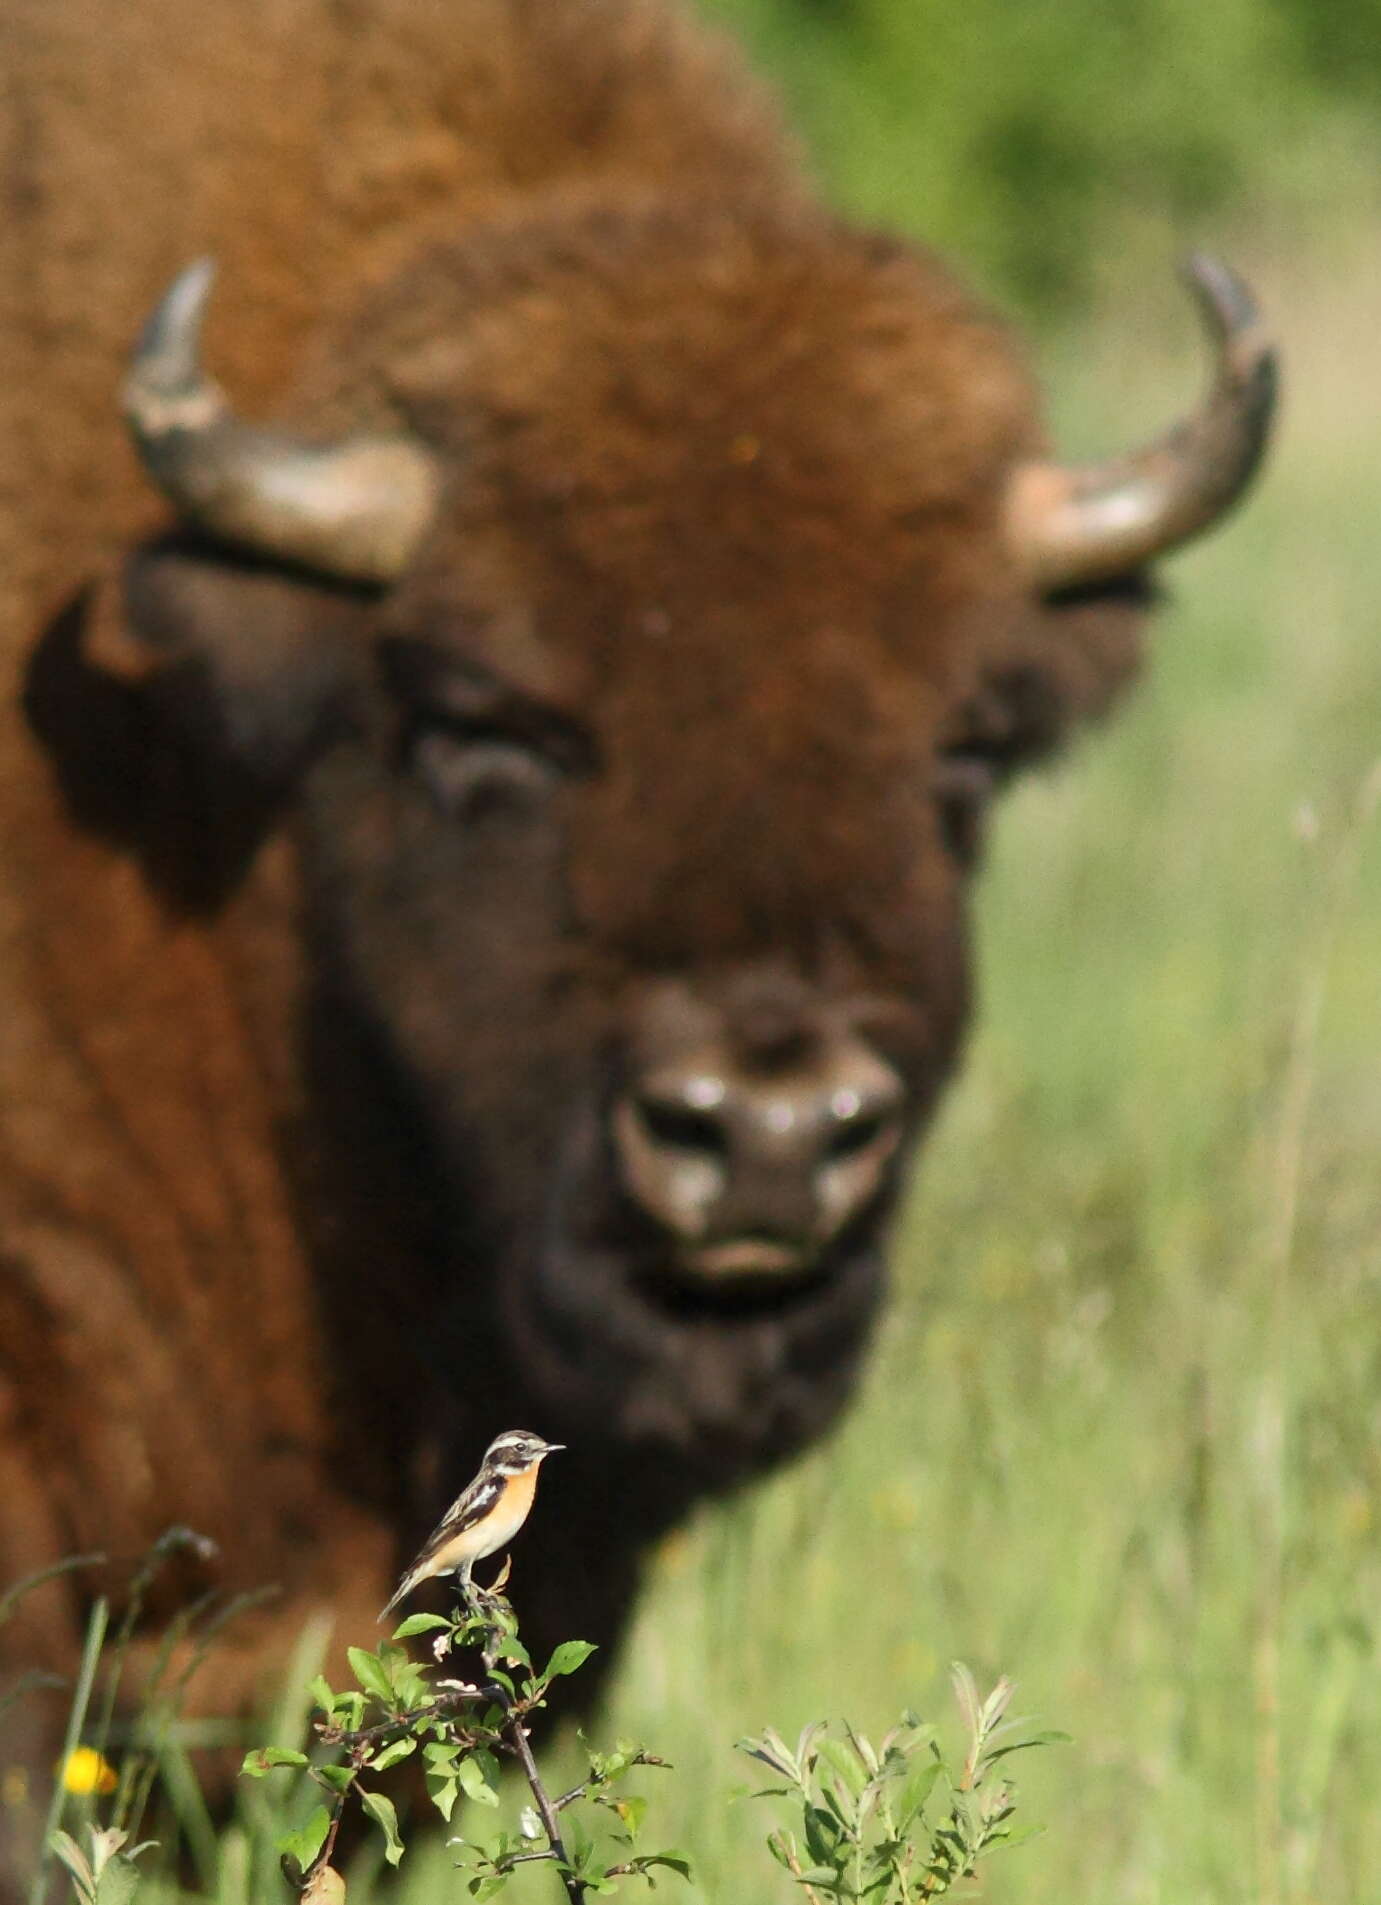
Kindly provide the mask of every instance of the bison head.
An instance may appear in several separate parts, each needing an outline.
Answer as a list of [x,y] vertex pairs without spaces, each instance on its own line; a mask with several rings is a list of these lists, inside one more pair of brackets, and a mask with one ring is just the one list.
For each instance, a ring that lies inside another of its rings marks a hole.
[[1070,470],[1045,454],[1026,377],[1006,336],[925,256],[797,211],[729,214],[693,207],[511,220],[428,255],[323,334],[297,437],[243,424],[201,368],[197,338],[209,274],[184,275],[148,327],[126,393],[137,444],[186,529],[132,561],[126,614],[206,757],[290,794],[301,842],[318,1109],[350,1162],[335,1182],[373,1244],[355,1282],[416,1291],[416,1343],[462,1400],[522,1396],[471,1432],[516,1414],[575,1444],[650,1449],[698,1486],[727,1481],[816,1433],[845,1396],[881,1285],[880,1242],[916,1138],[954,1061],[967,1011],[965,897],[990,791],[1106,702],[1134,665],[1147,564],[1215,519],[1248,482],[1266,431],[1273,374],[1245,291],[1223,267],[1200,259],[1190,273],[1217,351],[1206,404],[1160,443],[1111,463]]

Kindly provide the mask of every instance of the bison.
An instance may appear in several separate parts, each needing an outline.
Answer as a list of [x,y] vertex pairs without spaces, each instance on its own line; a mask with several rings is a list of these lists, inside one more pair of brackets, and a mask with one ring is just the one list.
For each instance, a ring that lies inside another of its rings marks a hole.
[[[1053,460],[1018,346],[931,255],[826,210],[770,101],[727,45],[672,0],[250,0],[237,8],[19,0],[0,27],[6,84],[0,584],[10,693],[0,749],[0,1577],[94,1548],[128,1559],[173,1521],[211,1536],[168,1587],[281,1585],[281,1599],[242,1621],[200,1676],[207,1705],[244,1705],[314,1607],[363,1639],[402,1557],[495,1431],[519,1423],[570,1445],[525,1537],[520,1599],[535,1630],[615,1638],[644,1548],[704,1493],[728,1488],[818,1437],[846,1403],[883,1294],[886,1230],[919,1136],[959,1050],[969,1005],[966,902],[991,793],[1109,703],[1134,671],[1154,558],[1217,520],[1251,478],[1268,429],[1273,369],[1244,287],[1207,259],[1192,274],[1215,354],[1206,402],[1141,453],[1074,469]],[[3,1634],[10,1664],[68,1670],[94,1568],[35,1591]],[[149,483],[122,444],[116,410],[127,346],[154,303],[120,399]],[[51,1715],[32,1702],[16,1751],[51,1752]]]

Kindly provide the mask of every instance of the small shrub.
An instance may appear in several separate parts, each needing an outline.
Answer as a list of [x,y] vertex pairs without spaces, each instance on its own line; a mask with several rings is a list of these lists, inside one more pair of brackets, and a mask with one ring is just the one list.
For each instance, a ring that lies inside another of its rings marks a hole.
[[[406,1855],[405,1825],[387,1788],[392,1770],[409,1761],[450,1832],[456,1870],[467,1895],[483,1902],[501,1893],[521,1865],[548,1864],[569,1905],[615,1893],[626,1881],[692,1876],[689,1860],[679,1848],[649,1848],[642,1833],[649,1802],[628,1784],[642,1770],[669,1771],[666,1760],[627,1740],[601,1751],[579,1735],[585,1770],[573,1786],[554,1792],[539,1770],[530,1737],[555,1681],[580,1671],[595,1649],[581,1639],[564,1641],[538,1669],[521,1638],[512,1606],[500,1593],[471,1591],[450,1614],[406,1617],[378,1650],[348,1649],[354,1685],[336,1690],[319,1674],[310,1684],[315,1739],[309,1748],[268,1744],[246,1753],[241,1772],[255,1782],[283,1772],[313,1789],[315,1804],[274,1842],[282,1871],[305,1905],[344,1905],[346,1884],[332,1862],[342,1822],[351,1805],[380,1833],[386,1863],[396,1867]],[[1005,1679],[983,1700],[967,1668],[952,1671],[969,1733],[966,1755],[957,1771],[946,1761],[935,1729],[910,1713],[876,1746],[850,1726],[808,1725],[793,1749],[771,1728],[739,1745],[783,1782],[758,1796],[789,1801],[794,1820],[772,1831],[767,1848],[812,1904],[911,1905],[940,1897],[993,1850],[1031,1835],[1012,1826],[1015,1798],[1004,1763],[1014,1752],[1064,1735],[1023,1733],[1005,1715],[1013,1689]],[[125,1726],[113,1728],[117,1691],[142,1597],[165,1556],[198,1537],[175,1529],[156,1546],[136,1578],[137,1593],[112,1635],[105,1602],[95,1604],[46,1821],[44,1853],[29,1895],[39,1905],[55,1862],[66,1871],[78,1905],[130,1905],[152,1867],[144,1858],[156,1841],[131,1844],[161,1774],[172,1801],[172,1819],[188,1837],[187,1805],[194,1804],[205,1844],[193,1844],[207,1889],[217,1889],[220,1858],[209,1816],[172,1729],[190,1665],[169,1673],[171,1641],[145,1689],[150,1704]],[[511,1827],[500,1824],[501,1768],[515,1762],[529,1791]],[[206,1620],[191,1663],[202,1657],[214,1634],[240,1603],[231,1603]],[[173,1630],[181,1634],[207,1608],[199,1603]],[[456,1830],[460,1799],[472,1801],[464,1832]],[[1,1619],[32,1580],[0,1601]],[[426,1655],[418,1660],[405,1643],[426,1638]]]
[[[469,1895],[483,1902],[500,1892],[520,1865],[549,1862],[573,1905],[590,1895],[609,1895],[626,1879],[655,1880],[667,1872],[690,1878],[690,1862],[681,1850],[645,1850],[639,1842],[647,1801],[625,1789],[626,1777],[640,1768],[666,1768],[665,1760],[626,1741],[603,1753],[582,1740],[588,1770],[576,1785],[554,1797],[539,1772],[528,1735],[555,1679],[579,1671],[594,1649],[579,1639],[562,1643],[540,1670],[533,1668],[510,1603],[494,1594],[474,1597],[449,1616],[415,1614],[376,1652],[348,1650],[356,1686],[339,1692],[319,1677],[313,1684],[319,1741],[334,1755],[325,1761],[292,1749],[263,1748],[246,1755],[244,1772],[255,1779],[289,1767],[316,1784],[322,1797],[303,1825],[279,1841],[286,1873],[313,1905],[338,1899],[340,1882],[330,1864],[341,1820],[353,1800],[382,1833],[386,1861],[397,1866],[406,1849],[395,1803],[373,1782],[403,1761],[420,1756],[431,1801],[449,1825],[462,1794],[483,1809],[498,1809],[501,1762],[516,1760],[532,1796],[516,1830],[450,1838]],[[771,1833],[767,1847],[815,1905],[829,1899],[899,1905],[939,1898],[991,1851],[1031,1835],[1012,1826],[1015,1792],[999,1765],[1015,1752],[1064,1735],[1019,1733],[1020,1723],[1004,1719],[1013,1688],[1005,1679],[983,1700],[968,1669],[956,1666],[953,1676],[969,1730],[966,1758],[957,1773],[944,1759],[935,1730],[910,1713],[876,1747],[847,1725],[835,1733],[819,1722],[804,1731],[793,1752],[773,1729],[739,1745],[787,1782],[759,1796],[789,1798],[801,1815],[801,1837],[785,1826]],[[444,1669],[454,1654],[478,1654],[482,1669],[473,1680],[429,1675],[401,1643],[428,1634],[435,1668]]]

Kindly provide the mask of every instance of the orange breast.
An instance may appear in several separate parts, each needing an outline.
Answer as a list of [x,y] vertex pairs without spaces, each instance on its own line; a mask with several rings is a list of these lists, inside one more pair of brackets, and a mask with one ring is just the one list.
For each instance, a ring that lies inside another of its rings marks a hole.
[[483,1526],[474,1531],[477,1541],[475,1556],[479,1558],[492,1554],[507,1544],[521,1527],[529,1512],[534,1498],[537,1476],[537,1465],[533,1464],[524,1474],[508,1479],[501,1501]]

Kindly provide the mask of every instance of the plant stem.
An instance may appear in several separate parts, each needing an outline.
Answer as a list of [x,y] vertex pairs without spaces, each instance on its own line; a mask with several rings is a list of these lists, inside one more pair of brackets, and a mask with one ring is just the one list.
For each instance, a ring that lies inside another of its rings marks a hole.
[[348,1795],[353,1788],[353,1781],[352,1786],[335,1793],[327,1833],[317,1857],[304,1875],[304,1885],[321,1868],[331,1864],[338,1833]]
[[586,1894],[585,1884],[568,1870],[568,1857],[561,1838],[556,1812],[545,1788],[534,1760],[521,1717],[514,1714],[503,1730],[521,1763],[552,1853],[558,1862],[563,1882],[571,1905],[580,1905]]
[[496,1687],[481,1687],[468,1691],[448,1690],[424,1705],[403,1712],[367,1728],[348,1730],[329,1724],[318,1724],[317,1733],[324,1744],[341,1746],[349,1750],[368,1744],[398,1730],[410,1731],[417,1722],[430,1718],[443,1717],[468,1705],[482,1704],[501,1705],[506,1700],[502,1690]]
[[784,1836],[781,1842],[784,1857],[788,1868],[801,1886],[812,1905],[824,1905],[819,1892],[804,1879],[803,1869],[793,1847]]

